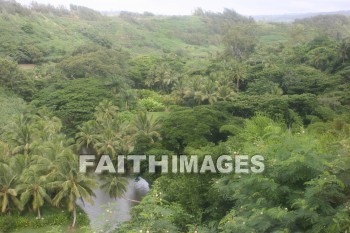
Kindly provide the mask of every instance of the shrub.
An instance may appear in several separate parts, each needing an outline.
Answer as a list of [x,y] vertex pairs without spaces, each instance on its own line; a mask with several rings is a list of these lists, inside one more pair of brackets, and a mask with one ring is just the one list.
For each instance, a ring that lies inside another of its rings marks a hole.
[[[30,214],[24,215],[23,216],[19,215],[9,215],[0,217],[0,233],[5,233],[13,231],[17,229],[28,228],[32,228],[36,229],[48,226],[63,226],[71,224],[72,218],[72,214],[66,211],[62,211],[58,209],[55,209],[55,212],[44,215],[42,219],[36,219],[34,215]],[[89,221],[88,217],[82,210],[78,209],[77,225],[82,226],[89,226]]]
[[144,109],[151,112],[155,112],[164,111],[165,107],[163,104],[157,101],[152,98],[149,97],[144,99],[139,100],[138,104],[141,109]]

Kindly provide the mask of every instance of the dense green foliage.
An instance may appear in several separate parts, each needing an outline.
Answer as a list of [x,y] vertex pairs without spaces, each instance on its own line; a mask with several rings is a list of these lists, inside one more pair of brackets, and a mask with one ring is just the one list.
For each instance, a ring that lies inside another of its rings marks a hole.
[[63,82],[56,83],[40,91],[33,102],[36,107],[44,106],[53,111],[54,111],[55,115],[61,119],[66,127],[66,132],[70,133],[80,124],[92,118],[93,113],[95,108],[101,100],[111,98],[113,97],[102,82],[96,79],[87,79],[81,80],[77,79]]
[[25,102],[21,99],[8,91],[7,91],[2,88],[0,88],[0,98],[1,106],[0,123],[0,127],[2,130],[4,126],[11,118],[14,115],[18,114],[24,110],[25,106]]
[[[171,17],[123,12],[118,16],[108,17],[87,8],[72,5],[69,10],[35,3],[28,9],[14,2],[0,0],[0,107],[0,230],[5,232],[25,226],[36,227],[55,224],[62,218],[62,224],[67,222],[68,211],[73,213],[73,224],[83,225],[87,222],[76,215],[78,199],[92,201],[97,184],[95,175],[79,173],[78,155],[84,151],[98,156],[110,154],[114,163],[118,155],[138,154],[157,155],[198,155],[201,163],[206,155],[212,155],[215,159],[221,155],[231,156],[260,154],[264,156],[265,171],[260,174],[149,174],[147,165],[141,164],[141,174],[151,185],[151,190],[132,211],[132,220],[122,224],[115,232],[260,232],[327,232],[337,233],[350,231],[349,193],[350,119],[350,17],[334,15],[319,16],[286,24],[256,22],[227,9],[222,13],[205,12],[198,8],[192,16]],[[127,184],[125,177],[108,174],[100,174],[100,187],[112,198],[123,197]],[[47,207],[65,211],[61,214],[45,217]],[[126,163],[127,172],[132,164]]]
[[[71,220],[70,214],[64,211],[63,212],[59,209],[55,209],[51,210],[47,208],[44,211],[45,217],[39,220],[33,216],[29,215],[13,215],[3,216],[0,220],[0,232],[4,233],[7,232],[11,232],[17,229],[29,228],[34,229],[38,229],[43,227],[52,226],[68,226]],[[79,216],[77,224],[81,226],[86,226],[89,224],[89,220],[86,214],[85,214],[80,208],[78,212]]]

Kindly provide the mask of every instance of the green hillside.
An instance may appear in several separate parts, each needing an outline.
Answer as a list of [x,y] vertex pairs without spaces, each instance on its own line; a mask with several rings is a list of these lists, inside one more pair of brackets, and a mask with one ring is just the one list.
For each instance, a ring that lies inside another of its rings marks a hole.
[[76,47],[90,43],[96,44],[108,47],[121,48],[125,49],[132,54],[154,54],[159,55],[163,53],[171,53],[190,54],[191,56],[206,57],[211,53],[215,53],[220,45],[220,36],[211,32],[201,18],[193,16],[183,17],[171,17],[134,15],[125,13],[119,17],[105,17],[96,12],[93,13],[100,16],[96,19],[85,19],[78,14],[71,12],[65,15],[45,14],[41,12],[31,11],[20,13],[8,13],[4,5],[1,15],[0,28],[3,36],[0,39],[0,55],[12,57],[20,63],[39,63],[51,61],[58,61],[64,57],[70,55]]

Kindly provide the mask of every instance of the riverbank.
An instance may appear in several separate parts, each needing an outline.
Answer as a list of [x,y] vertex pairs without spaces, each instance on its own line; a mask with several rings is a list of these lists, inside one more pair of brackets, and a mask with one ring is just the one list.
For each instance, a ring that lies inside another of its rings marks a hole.
[[105,191],[98,188],[94,190],[95,196],[93,199],[93,204],[87,202],[83,204],[79,199],[77,203],[82,210],[86,213],[90,221],[91,228],[95,231],[107,231],[107,229],[115,229],[122,223],[130,220],[131,218],[130,212],[132,207],[138,204],[138,203],[149,191],[149,185],[146,180],[145,180],[140,177],[136,180],[130,177],[128,181],[127,189],[122,198],[111,198]]
[[68,226],[50,226],[39,228],[26,228],[14,231],[11,233],[85,233],[90,232],[88,227],[76,228],[71,228],[69,224]]
[[77,226],[74,230],[70,227],[72,219],[72,213],[62,209],[55,208],[51,206],[46,206],[42,208],[42,218],[40,219],[37,218],[35,213],[28,211],[24,213],[14,213],[11,215],[0,216],[0,232],[3,233],[15,232],[16,233],[28,233],[33,232],[37,233],[44,232],[60,232],[56,230],[62,229],[62,232],[76,232],[78,233],[83,231],[77,231],[81,228],[85,229],[89,227],[89,219],[86,213],[82,209],[78,208],[77,211]]

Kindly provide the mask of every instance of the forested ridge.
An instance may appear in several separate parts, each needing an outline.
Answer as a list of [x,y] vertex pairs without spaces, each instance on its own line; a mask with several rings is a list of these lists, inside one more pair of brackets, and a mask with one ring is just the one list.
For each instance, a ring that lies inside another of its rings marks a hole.
[[[292,23],[275,23],[259,22],[228,9],[221,13],[207,12],[197,8],[191,16],[161,16],[146,12],[142,14],[123,12],[116,16],[108,16],[84,7],[71,5],[69,9],[34,3],[27,8],[13,1],[0,1],[0,232],[10,232],[27,227],[37,229],[52,225],[52,232],[90,232],[87,217],[77,205],[77,200],[92,201],[94,190],[99,186],[112,198],[122,197],[126,190],[127,178],[141,176],[150,183],[151,190],[132,211],[132,220],[121,224],[117,230],[106,224],[104,232],[220,232],[224,233],[243,232],[307,232],[342,233],[350,230],[350,17],[341,15],[323,15],[297,20]],[[161,156],[198,155],[201,163],[206,155],[218,156],[264,155],[265,172],[259,174],[159,174],[149,174],[146,162],[141,167],[141,174],[114,175],[86,173],[79,172],[79,155],[85,150],[97,156],[110,155],[114,163],[119,155],[141,154]]]

